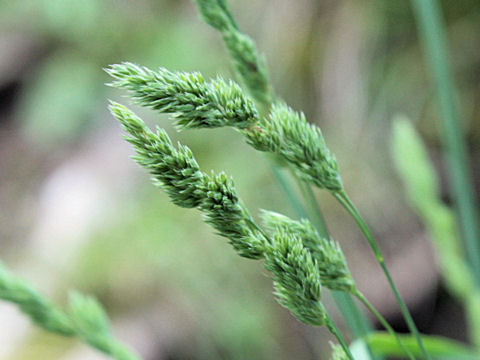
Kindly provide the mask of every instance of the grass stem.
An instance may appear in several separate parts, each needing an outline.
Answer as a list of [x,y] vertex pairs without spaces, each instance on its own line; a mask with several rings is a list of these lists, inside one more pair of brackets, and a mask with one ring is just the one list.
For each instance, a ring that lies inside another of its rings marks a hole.
[[350,360],[355,360],[346,342],[338,328],[332,318],[327,314],[326,313],[327,318],[327,322],[326,325],[329,330],[336,338]]
[[405,352],[411,360],[415,360],[414,356],[405,346],[401,340],[398,335],[390,325],[388,322],[376,309],[361,292],[357,289],[355,289],[354,294],[359,301],[364,304],[367,309],[375,316],[382,325],[396,340],[400,346]]
[[457,210],[458,219],[463,236],[465,252],[478,286],[480,286],[480,231],[478,221],[478,215],[470,172],[467,164],[468,160],[467,150],[462,131],[456,102],[457,98],[452,72],[450,68],[446,33],[439,2],[435,0],[412,0],[413,8],[427,60],[436,91],[439,105],[442,114],[441,131],[442,139],[445,150],[446,161],[450,171],[446,171],[450,179],[452,194]]
[[370,230],[358,211],[345,192],[339,192],[337,193],[333,193],[333,195],[349,213],[353,217],[369,244],[374,254],[376,259],[384,273],[393,292],[402,314],[410,331],[415,338],[421,351],[427,360],[431,360],[430,356],[426,350],[423,343],[418,330],[409,311],[394,282],[386,266],[383,255],[375,240],[372,235]]
[[329,237],[328,233],[328,229],[324,218],[321,210],[316,199],[311,186],[295,176],[296,180],[308,209],[309,216],[315,227],[320,234],[325,237]]

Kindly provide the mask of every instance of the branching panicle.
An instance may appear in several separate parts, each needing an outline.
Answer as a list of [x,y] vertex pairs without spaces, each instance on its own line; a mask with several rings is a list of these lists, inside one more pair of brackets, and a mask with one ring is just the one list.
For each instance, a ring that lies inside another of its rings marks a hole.
[[212,128],[230,126],[242,129],[249,127],[258,120],[258,113],[252,101],[244,95],[239,86],[232,81],[227,82],[220,78],[206,82],[200,73],[171,72],[163,68],[156,71],[130,63],[123,63],[111,66],[105,71],[115,79],[110,85],[130,91],[133,98],[136,102],[144,106],[149,107],[162,113],[172,113],[178,129],[199,128]]
[[247,138],[247,142],[257,150],[276,154],[289,163],[300,178],[321,188],[334,192],[342,191],[343,187],[336,160],[327,147],[319,128],[307,122],[303,114],[294,111],[284,103],[278,103],[273,106],[268,117],[260,120],[253,104],[235,83],[217,79],[209,83],[205,82],[199,73],[173,73],[163,69],[157,72],[128,63],[113,65],[107,70],[116,80],[111,85],[131,90],[134,98],[141,104],[158,110],[162,112],[173,113],[179,128],[194,128],[231,126],[242,131]]
[[314,125],[308,123],[302,113],[298,113],[283,103],[276,103],[272,108],[268,118],[262,119],[252,128],[244,132],[248,143],[260,151],[275,153],[291,164],[298,176],[307,182],[315,185],[320,188],[324,188],[332,192],[338,192],[344,188],[339,174],[336,160],[327,147],[320,129]]
[[321,295],[320,276],[316,262],[312,257],[310,253],[303,245],[300,238],[292,234],[288,234],[283,232],[279,232],[273,238],[273,243],[266,247],[265,260],[265,268],[272,273],[274,282],[275,290],[279,303],[292,312],[295,317],[306,324],[317,326],[323,326],[326,322],[326,315],[325,310],[321,302]]
[[274,212],[264,211],[262,219],[269,232],[273,234],[283,233],[297,236],[301,239],[303,246],[309,250],[312,256],[316,261],[320,276],[322,285],[332,290],[351,292],[356,287],[347,265],[345,257],[338,243],[320,236],[316,230],[308,220],[295,221],[283,215]]

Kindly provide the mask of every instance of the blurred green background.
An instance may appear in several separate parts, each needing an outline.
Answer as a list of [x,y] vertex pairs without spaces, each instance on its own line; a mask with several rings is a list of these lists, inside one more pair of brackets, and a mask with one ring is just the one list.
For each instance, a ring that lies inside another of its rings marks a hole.
[[[117,335],[147,359],[328,359],[329,351],[327,330],[304,327],[277,305],[271,293],[271,283],[261,264],[240,258],[202,222],[198,213],[171,205],[165,195],[150,184],[148,176],[129,159],[132,152],[106,108],[108,98],[130,105],[123,93],[103,85],[110,80],[102,70],[107,64],[128,61],[151,67],[163,66],[173,70],[200,71],[207,76],[233,77],[219,34],[200,21],[192,0],[17,0],[0,0],[0,223],[1,259],[62,305],[71,288],[96,295],[110,314]],[[403,190],[391,163],[391,118],[400,112],[410,117],[425,138],[442,181],[445,202],[450,202],[436,125],[439,115],[428,79],[409,1],[302,0],[231,0],[231,5],[241,27],[256,40],[269,65],[271,76],[279,95],[295,108],[304,111],[310,121],[320,125],[331,150],[337,155],[346,187],[370,223],[387,256],[387,262],[422,331],[466,339],[461,307],[445,293],[436,270],[435,258],[422,225],[405,203]],[[234,177],[239,194],[255,215],[262,208],[294,215],[262,156],[247,146],[233,130],[175,132],[167,118],[135,108],[149,124],[165,127],[171,136],[191,147],[204,170],[223,170]],[[476,0],[442,0],[463,119],[477,188],[480,168],[480,3]],[[325,193],[316,193],[334,238],[341,243],[360,288],[400,331],[404,330],[393,298],[366,245],[350,219]],[[100,355],[80,344],[36,330],[9,304],[0,304],[0,359],[103,359]],[[331,299],[326,298],[327,306],[335,313]]]

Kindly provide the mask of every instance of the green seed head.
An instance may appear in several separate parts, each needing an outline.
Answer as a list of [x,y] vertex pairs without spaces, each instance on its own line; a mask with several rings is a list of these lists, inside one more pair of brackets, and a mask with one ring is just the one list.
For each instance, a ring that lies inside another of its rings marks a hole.
[[353,279],[347,266],[345,257],[338,243],[326,238],[321,237],[308,220],[295,221],[283,215],[273,212],[263,211],[263,221],[270,234],[286,233],[299,238],[305,248],[309,250],[313,259],[315,259],[322,285],[332,290],[350,292],[356,287]]
[[305,181],[320,188],[324,188],[332,192],[338,192],[344,188],[339,174],[336,160],[327,147],[320,129],[314,125],[308,123],[302,113],[298,113],[283,103],[277,103],[272,108],[268,117],[258,122],[251,128],[244,132],[248,143],[258,150],[277,154],[291,165],[298,176]]
[[256,259],[263,258],[264,252],[265,240],[261,234],[248,223],[247,219],[251,218],[246,208],[240,203],[232,180],[227,177],[223,172],[219,174],[206,177],[205,181],[202,187],[203,199],[199,208],[203,211],[205,221],[215,229],[219,235],[227,238],[237,252],[242,256],[247,258]]
[[140,104],[163,113],[172,113],[175,120],[176,125],[180,130],[192,128],[212,128],[230,126],[242,129],[249,127],[258,120],[258,113],[252,101],[244,95],[239,86],[231,80],[227,82],[220,78],[206,82],[200,73],[172,72],[162,68],[156,71],[130,63],[123,63],[109,66],[105,71],[115,79],[109,85],[130,91],[133,99]]
[[321,295],[320,274],[315,259],[313,259],[310,253],[303,245],[300,238],[293,234],[280,231],[273,236],[272,243],[266,246],[265,261],[265,268],[272,273],[275,289],[275,293],[280,304],[289,310],[299,320],[307,324],[317,326],[321,326],[325,325],[326,319],[325,309],[321,303]]

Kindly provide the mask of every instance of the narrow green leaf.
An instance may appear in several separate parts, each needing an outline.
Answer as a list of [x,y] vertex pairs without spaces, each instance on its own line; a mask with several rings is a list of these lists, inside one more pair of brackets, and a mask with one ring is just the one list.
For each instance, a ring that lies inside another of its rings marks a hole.
[[[449,359],[464,360],[470,360],[479,359],[480,355],[465,344],[439,336],[422,335],[422,340],[426,349],[430,355],[436,359],[440,359],[445,360]],[[374,353],[385,356],[398,357],[406,357],[406,355],[394,337],[384,332],[373,332],[366,339],[368,344]],[[414,337],[410,335],[400,335],[401,340],[407,349],[413,353],[416,358],[423,359],[422,354]],[[350,346],[355,349],[357,342],[362,340],[357,340]]]

